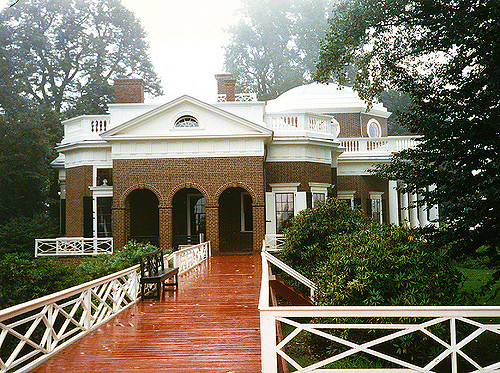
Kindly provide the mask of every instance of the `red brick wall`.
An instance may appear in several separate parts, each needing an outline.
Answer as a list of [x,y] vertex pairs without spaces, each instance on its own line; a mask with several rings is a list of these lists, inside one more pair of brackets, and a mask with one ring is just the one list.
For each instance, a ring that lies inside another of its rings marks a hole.
[[367,124],[369,120],[373,118],[377,120],[380,125],[381,129],[381,136],[383,137],[387,136],[387,118],[385,118],[377,116],[365,114],[361,114],[362,128],[362,137],[368,137],[367,128]]
[[381,127],[382,136],[387,136],[387,119],[382,117],[361,113],[333,113],[335,114],[328,114],[331,115],[339,122],[340,126],[340,133],[338,137],[342,138],[359,137],[367,137],[367,124],[370,119],[375,118],[379,123]]
[[172,243],[172,200],[176,192],[184,188],[195,188],[205,196],[206,201],[207,239],[212,241],[212,247],[215,253],[219,252],[218,237],[219,231],[218,204],[220,194],[229,187],[241,187],[250,193],[252,197],[254,219],[253,250],[258,252],[261,248],[261,243],[265,233],[264,202],[264,169],[262,157],[233,157],[221,158],[139,159],[114,160],[113,169],[114,184],[113,189],[113,232],[115,245],[117,249],[123,246],[125,238],[128,232],[126,222],[126,197],[135,189],[149,189],[155,193],[159,201],[160,227],[160,245],[164,248],[170,247]]
[[83,197],[93,195],[88,187],[93,185],[93,166],[79,166],[66,169],[66,236],[71,237],[83,237],[84,216],[83,205]]
[[114,79],[115,97],[115,103],[144,103],[144,80],[140,79]]
[[300,182],[300,186],[298,187],[298,191],[310,191],[309,182],[324,183],[332,183],[332,170],[331,165],[311,162],[270,162],[266,164],[266,179],[268,191],[271,191],[269,184],[274,183],[287,183]]
[[[386,206],[388,206],[387,202],[388,198],[388,181],[379,177],[371,175],[364,176],[338,176],[337,181],[337,191],[356,191],[355,198],[360,198],[363,211],[367,212],[367,201],[370,197],[369,192],[383,192],[382,199],[386,201]],[[388,221],[388,215],[387,210],[383,221]]]

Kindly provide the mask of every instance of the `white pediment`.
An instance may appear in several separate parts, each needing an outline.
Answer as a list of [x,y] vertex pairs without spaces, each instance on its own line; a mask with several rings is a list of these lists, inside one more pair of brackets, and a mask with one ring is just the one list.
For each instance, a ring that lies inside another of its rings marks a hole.
[[[267,128],[188,96],[183,96],[151,110],[137,117],[127,121],[101,134],[102,138],[108,141],[153,140],[184,139],[251,138],[272,138],[272,131]],[[196,118],[198,127],[175,127],[176,120],[184,116],[190,116]]]

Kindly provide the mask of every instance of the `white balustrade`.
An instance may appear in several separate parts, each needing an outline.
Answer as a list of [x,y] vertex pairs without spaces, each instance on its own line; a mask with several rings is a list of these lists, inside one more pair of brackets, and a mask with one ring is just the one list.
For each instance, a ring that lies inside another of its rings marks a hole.
[[[132,305],[140,299],[140,271],[139,264],[119,272],[40,298],[8,308],[0,310],[0,373],[4,373],[15,368],[17,373],[27,372],[48,359],[69,345],[102,325],[118,314]],[[164,257],[165,262],[173,261],[180,269],[179,274],[184,273],[202,262],[211,255],[210,241],[184,249]]]
[[67,143],[84,140],[96,140],[101,139],[100,134],[111,128],[110,125],[110,115],[84,115],[63,121],[64,129],[64,137],[63,142]]
[[[262,371],[268,373],[277,373],[278,359],[283,359],[298,372],[432,372],[437,365],[443,361],[449,365],[439,368],[454,373],[466,371],[498,372],[500,368],[500,353],[498,346],[490,346],[493,359],[483,367],[467,351],[466,347],[484,333],[500,334],[500,326],[498,322],[500,315],[500,306],[479,306],[475,307],[455,306],[414,306],[410,307],[388,306],[369,307],[365,306],[271,306],[269,299],[269,277],[271,273],[271,264],[276,264],[264,241],[262,255],[262,280],[259,304],[261,332],[261,353]],[[440,349],[430,350],[426,365],[419,365],[410,359],[411,351],[403,354],[409,358],[382,353],[377,346],[397,343],[398,339],[417,334],[423,340],[432,340]],[[332,349],[326,358],[317,357],[315,361],[302,365],[285,349],[295,341],[299,333],[303,339],[304,334],[315,335],[317,339],[322,339],[328,344],[334,343],[338,347],[336,352]],[[380,369],[348,369],[346,359],[357,356],[372,356],[391,367]],[[339,333],[348,330],[365,330],[367,337],[364,342],[349,340],[345,333]],[[276,326],[277,322],[288,325],[289,334],[283,339],[277,339]],[[331,363],[342,362],[342,370],[332,369]],[[469,370],[458,364],[460,359],[470,364]],[[346,323],[342,322],[341,318],[350,320]],[[443,337],[443,331],[448,335]],[[433,331],[440,329],[439,333]]]
[[306,132],[316,132],[336,135],[333,130],[332,121],[332,117],[325,115],[309,113],[291,113],[289,114],[283,113],[271,114],[267,115],[265,120],[268,128],[269,128],[276,132],[295,132],[299,131]]
[[390,137],[372,138],[339,138],[341,146],[345,148],[345,152],[339,157],[352,155],[353,153],[388,154],[400,151],[407,148],[415,147],[418,143],[420,136],[388,136]]
[[[250,102],[257,101],[256,94],[257,93],[246,92],[244,93],[239,93],[235,94],[235,100],[233,101],[240,102]],[[218,94],[217,97],[217,102],[227,102],[227,94]]]
[[44,256],[63,256],[67,255],[74,256],[82,256],[104,254],[109,254],[113,253],[113,237],[99,238],[65,237],[59,237],[61,238],[49,239],[35,239],[35,257]]
[[285,241],[285,236],[282,234],[266,234],[264,240],[264,247],[266,251],[271,252],[283,250]]

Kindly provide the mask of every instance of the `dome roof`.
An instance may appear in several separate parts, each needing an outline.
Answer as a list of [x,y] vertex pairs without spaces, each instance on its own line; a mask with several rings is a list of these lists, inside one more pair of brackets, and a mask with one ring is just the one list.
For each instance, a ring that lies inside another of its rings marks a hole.
[[[323,113],[366,112],[367,105],[351,87],[341,86],[332,83],[328,84],[313,83],[296,87],[284,93],[274,100],[267,101],[267,113],[303,111]],[[388,117],[390,114],[384,106],[378,103],[373,105],[369,112],[372,114]]]

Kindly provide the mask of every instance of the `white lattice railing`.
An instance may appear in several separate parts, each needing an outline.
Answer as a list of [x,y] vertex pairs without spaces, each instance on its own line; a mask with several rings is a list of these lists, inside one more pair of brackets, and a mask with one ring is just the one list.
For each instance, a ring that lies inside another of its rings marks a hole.
[[[0,311],[0,372],[3,373],[15,368],[18,373],[27,372],[63,349],[72,343],[108,321],[116,315],[132,305],[140,299],[140,288],[139,283],[140,273],[139,264],[111,275],[6,309]],[[164,257],[164,261],[173,260],[183,273],[204,261],[210,254],[210,241],[181,250]]]
[[179,274],[183,273],[194,267],[206,259],[211,256],[211,246],[210,241],[191,246],[172,253],[166,259],[167,262],[172,262],[174,267],[179,267]]
[[60,237],[62,238],[48,239],[35,239],[35,257],[42,256],[61,256],[70,255],[79,256],[103,254],[109,254],[113,253],[113,237],[99,238],[90,238]]
[[[262,254],[262,280],[259,304],[261,331],[261,351],[262,371],[268,373],[277,373],[278,360],[282,359],[298,372],[433,372],[440,363],[437,371],[454,372],[500,372],[500,307],[492,306],[462,307],[458,306],[442,307],[363,307],[297,306],[270,306],[269,297],[269,278],[271,271],[270,253],[266,252],[264,247]],[[425,362],[419,364],[410,359],[411,351],[406,351],[402,354],[389,353],[379,347],[395,346],[409,336],[420,338],[422,344],[432,342],[433,346],[426,351],[429,355]],[[326,349],[322,357],[316,357],[314,361],[298,363],[304,357],[294,355],[292,344],[298,340],[300,344],[306,335],[315,336],[317,345],[321,339]],[[349,368],[350,358],[369,357],[378,360],[372,368],[359,369]],[[480,353],[488,356],[487,361],[480,361],[471,352],[478,353],[478,349],[468,348],[478,343],[477,340],[489,334],[497,342],[484,344]],[[362,330],[366,333],[363,342],[350,340],[347,331]],[[277,322],[287,325],[289,334],[281,340],[277,340]],[[492,350],[484,354],[484,349]]]
[[339,138],[341,146],[345,148],[345,150],[340,157],[353,154],[354,153],[391,153],[400,151],[408,148],[415,147],[418,143],[419,136],[388,136],[390,137],[370,138]]
[[110,115],[83,115],[81,116],[63,121],[64,129],[64,137],[62,143],[68,143],[83,140],[101,140],[100,134],[111,128],[110,125]]
[[[233,101],[240,102],[252,102],[257,100],[256,95],[256,93],[253,93],[247,92],[245,93],[239,93],[235,94],[235,100]],[[217,97],[217,102],[227,102],[227,95],[225,94],[218,94]]]
[[264,240],[264,244],[265,250],[270,252],[279,251],[283,249],[284,247],[285,239],[283,234],[266,234]]

